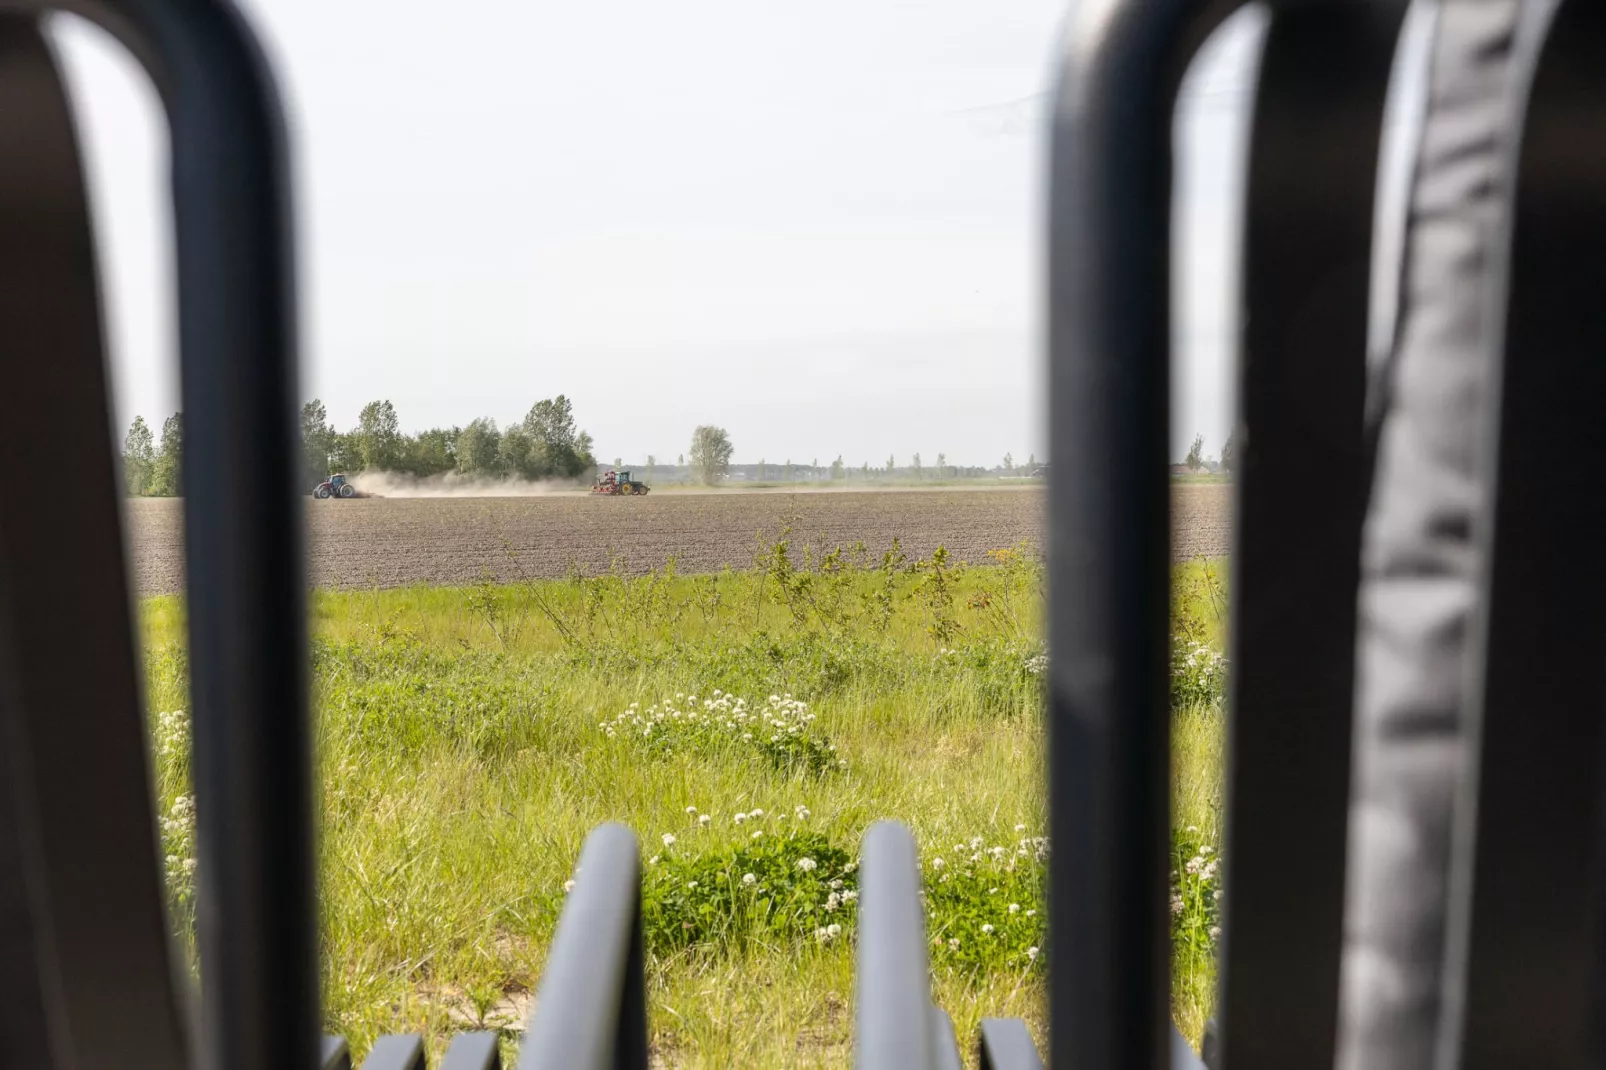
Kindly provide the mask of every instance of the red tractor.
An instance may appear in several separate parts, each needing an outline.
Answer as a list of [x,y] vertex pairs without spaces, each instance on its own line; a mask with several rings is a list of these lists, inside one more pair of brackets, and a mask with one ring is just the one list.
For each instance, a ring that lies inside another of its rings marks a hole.
[[319,484],[313,492],[314,497],[321,499],[335,498],[349,499],[361,496],[353,484],[349,482],[344,474],[334,474],[327,480]]
[[613,471],[609,470],[594,483],[591,489],[592,494],[619,496],[645,495],[650,491],[650,486],[632,479],[630,470]]

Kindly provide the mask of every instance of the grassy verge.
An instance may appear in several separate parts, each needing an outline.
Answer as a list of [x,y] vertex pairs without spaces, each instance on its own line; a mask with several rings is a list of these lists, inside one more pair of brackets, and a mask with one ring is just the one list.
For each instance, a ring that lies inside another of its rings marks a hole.
[[[1022,1015],[1041,1033],[1044,971],[1042,881],[1046,865],[1041,770],[1041,569],[1024,551],[1001,551],[982,569],[938,555],[921,562],[794,549],[782,537],[747,571],[705,576],[596,576],[476,587],[317,593],[312,597],[325,1003],[329,1030],[346,1033],[359,1055],[380,1032],[423,1031],[437,1054],[452,1029],[522,1025],[583,836],[600,821],[619,820],[636,830],[647,858],[645,912],[654,1052],[665,1065],[848,1066],[851,1055],[852,956],[859,838],[874,818],[905,820],[922,846],[937,997],[967,1034],[983,1015]],[[1220,585],[1197,565],[1179,570],[1178,737],[1177,1021],[1195,1035],[1210,1002],[1214,875],[1189,864],[1216,841],[1219,663]],[[156,760],[174,916],[187,940],[193,885],[182,602],[167,597],[142,604]]]

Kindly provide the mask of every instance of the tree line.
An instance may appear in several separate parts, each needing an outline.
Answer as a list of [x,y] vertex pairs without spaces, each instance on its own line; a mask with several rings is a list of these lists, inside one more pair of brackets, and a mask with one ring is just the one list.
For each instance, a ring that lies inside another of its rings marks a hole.
[[[325,405],[318,398],[304,403],[300,413],[302,483],[312,487],[337,471],[383,471],[423,478],[452,472],[468,478],[575,479],[587,478],[596,465],[591,435],[577,427],[570,400],[560,395],[536,402],[522,420],[501,428],[493,418],[481,417],[462,427],[434,428],[414,434],[402,432],[395,406],[388,400],[373,401],[362,408],[355,426],[343,432],[330,423]],[[135,418],[125,437],[122,462],[127,493],[137,496],[175,496],[181,493],[182,413],[175,413],[164,422],[159,444],[142,416]]]
[[[522,420],[501,428],[493,418],[481,417],[464,426],[431,429],[412,434],[401,431],[396,407],[387,399],[365,404],[354,427],[341,432],[330,423],[325,405],[317,398],[304,403],[300,415],[302,483],[310,489],[335,472],[388,472],[419,478],[452,474],[471,479],[587,480],[597,467],[592,437],[577,426],[570,400],[560,395],[536,402]],[[184,416],[177,412],[164,421],[159,442],[142,416],[135,418],[125,437],[122,462],[127,491],[132,496],[179,496]],[[677,457],[677,467],[706,485],[716,485],[731,476],[733,445],[725,429],[709,424],[694,429],[689,454]],[[828,465],[831,480],[912,475],[915,479],[980,477],[990,474],[989,469],[948,466],[946,455],[937,453],[935,467],[927,467],[918,452],[906,468],[889,456],[884,468],[865,462],[854,473],[840,455]],[[756,466],[756,479],[794,479],[794,464],[772,465],[761,459]],[[650,483],[658,463],[650,454],[644,466]],[[1006,473],[1021,471],[1007,453],[1002,466]],[[823,474],[818,458],[805,471]],[[1038,467],[1034,455],[1024,470],[1028,475]],[[755,473],[745,472],[737,478],[751,478]]]

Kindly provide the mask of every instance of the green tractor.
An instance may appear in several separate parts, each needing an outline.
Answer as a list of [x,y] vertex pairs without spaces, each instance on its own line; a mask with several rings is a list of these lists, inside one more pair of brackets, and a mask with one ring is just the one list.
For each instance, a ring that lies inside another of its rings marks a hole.
[[612,496],[634,496],[647,494],[650,488],[647,484],[633,480],[630,470],[621,470],[617,472],[609,470],[596,481],[591,489],[592,494]]

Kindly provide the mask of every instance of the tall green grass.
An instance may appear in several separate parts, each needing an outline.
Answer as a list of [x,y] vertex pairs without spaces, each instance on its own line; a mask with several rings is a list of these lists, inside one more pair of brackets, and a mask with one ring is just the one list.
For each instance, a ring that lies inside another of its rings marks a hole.
[[[680,1066],[848,1066],[851,1056],[852,956],[859,838],[875,818],[904,820],[921,843],[936,996],[967,1036],[984,1015],[1023,1015],[1042,1038],[1044,971],[1041,568],[1025,550],[999,552],[982,568],[938,554],[923,561],[793,548],[784,534],[748,570],[714,575],[584,576],[501,585],[316,593],[312,596],[323,982],[328,1030],[347,1034],[359,1055],[381,1032],[422,1031],[436,1054],[454,1029],[502,1027],[511,1049],[526,1016],[582,839],[600,821],[621,821],[636,831],[645,859],[652,1043],[659,1062]],[[159,793],[176,925],[188,941],[193,878],[182,601],[167,597],[142,603]],[[1193,668],[1177,679],[1177,850],[1218,843],[1219,686]],[[1176,1017],[1196,1037],[1214,987],[1209,917],[1194,907],[1177,917]],[[1197,565],[1178,571],[1178,634],[1219,650],[1220,580]],[[737,698],[743,711],[783,710],[787,732],[736,721]]]

